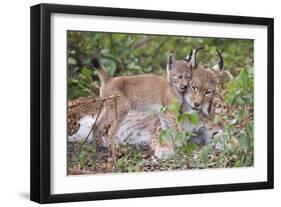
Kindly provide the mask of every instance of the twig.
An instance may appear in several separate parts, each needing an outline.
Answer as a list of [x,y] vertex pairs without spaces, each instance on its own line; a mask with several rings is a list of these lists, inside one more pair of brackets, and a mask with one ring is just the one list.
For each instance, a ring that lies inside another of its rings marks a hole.
[[116,97],[118,97],[121,95],[117,95],[115,94],[113,95],[102,99],[102,104],[101,102],[100,108],[99,110],[96,118],[94,124],[93,124],[91,129],[86,138],[82,144],[81,147],[84,145],[88,138],[94,128],[99,117],[101,111],[103,107],[104,102],[109,99],[113,99],[113,97],[116,101]]
[[[113,144],[112,142],[113,148],[112,153],[113,157],[114,169],[116,172],[116,165],[117,167],[116,163],[116,159],[115,152],[116,154],[116,149],[115,145],[116,145],[114,137],[115,135],[112,135],[113,137],[111,137]],[[115,127],[117,124],[117,115],[118,117],[117,110],[117,95],[116,93],[114,98],[115,104]]]
[[78,104],[73,104],[67,108],[70,108],[68,109],[76,108],[80,108],[93,102],[99,101],[99,99],[92,99],[94,100],[85,101],[85,102],[81,104],[77,103]]
[[116,95],[114,99],[115,103],[115,120],[117,120],[117,99]]
[[100,108],[98,112],[97,116],[94,123],[91,128],[91,129],[88,134],[84,141],[83,142],[81,146],[82,147],[85,143],[90,135],[92,131],[95,127],[97,121],[99,117],[101,111],[103,107],[103,105],[105,101],[106,100],[102,100],[102,102],[100,106]]

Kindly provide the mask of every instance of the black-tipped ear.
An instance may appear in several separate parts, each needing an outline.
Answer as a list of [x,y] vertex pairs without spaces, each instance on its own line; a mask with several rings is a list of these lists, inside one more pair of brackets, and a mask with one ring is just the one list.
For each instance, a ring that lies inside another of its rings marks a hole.
[[216,50],[219,57],[219,59],[218,63],[213,66],[213,69],[217,72],[221,72],[224,68],[224,61],[222,56],[219,50],[217,48]]
[[97,69],[101,68],[101,66],[96,56],[94,55],[91,60],[91,63],[92,67],[96,68]]
[[170,53],[169,57],[168,55],[167,64],[167,69],[170,70],[171,70],[171,69],[176,67],[176,59],[174,55],[172,54],[174,53]]
[[209,103],[208,111],[208,115],[210,115],[212,111],[213,100],[212,99]]
[[192,69],[196,68],[198,64],[197,63],[197,56],[196,58],[197,53],[199,50],[203,50],[204,48],[205,47],[200,47],[198,48],[197,48],[193,50],[192,51],[189,56],[188,61],[188,62],[190,65]]
[[192,55],[193,50],[191,49],[190,53],[186,56],[185,60],[188,62],[190,62]]

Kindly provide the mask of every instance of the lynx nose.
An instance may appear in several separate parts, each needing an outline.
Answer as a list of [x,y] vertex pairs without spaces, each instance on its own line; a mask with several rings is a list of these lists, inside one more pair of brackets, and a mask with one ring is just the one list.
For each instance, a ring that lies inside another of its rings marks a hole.
[[200,103],[198,102],[194,102],[194,106],[197,107],[199,107]]
[[185,91],[187,90],[187,86],[182,86],[181,85],[180,90]]

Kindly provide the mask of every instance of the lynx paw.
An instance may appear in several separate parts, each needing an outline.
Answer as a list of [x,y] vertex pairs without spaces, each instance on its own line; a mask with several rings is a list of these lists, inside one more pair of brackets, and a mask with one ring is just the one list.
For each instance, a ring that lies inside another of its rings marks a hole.
[[156,149],[154,153],[155,157],[157,157],[159,159],[166,159],[168,158],[174,154],[174,150],[172,148],[166,147],[163,147]]

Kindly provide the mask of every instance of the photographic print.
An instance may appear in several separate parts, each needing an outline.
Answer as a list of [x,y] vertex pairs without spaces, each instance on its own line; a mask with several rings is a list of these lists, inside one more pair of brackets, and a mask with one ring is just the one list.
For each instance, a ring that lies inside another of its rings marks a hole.
[[273,30],[274,22],[272,18],[251,17],[113,8],[48,4],[41,4],[31,7],[31,142],[30,194],[33,201],[44,203],[128,198],[248,190],[273,188],[274,178],[273,134],[274,118],[273,96],[274,92],[273,75]]
[[115,33],[88,31],[70,31],[66,32],[67,38],[67,170],[68,175],[145,172],[224,168],[254,167],[254,42],[250,39],[244,39],[184,36],[158,35]]

